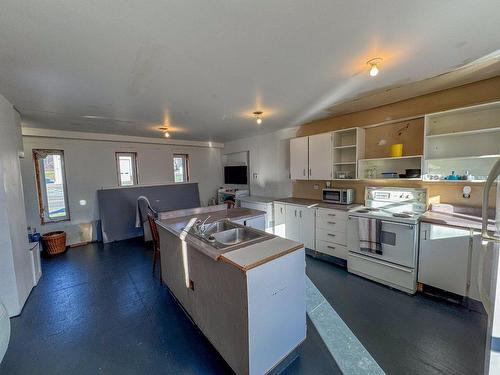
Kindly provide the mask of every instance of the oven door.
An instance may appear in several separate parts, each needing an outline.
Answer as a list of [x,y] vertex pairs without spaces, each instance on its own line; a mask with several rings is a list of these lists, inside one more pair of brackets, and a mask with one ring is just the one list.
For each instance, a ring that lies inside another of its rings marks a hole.
[[382,254],[374,254],[360,249],[359,240],[359,224],[357,216],[349,216],[347,229],[348,235],[348,251],[365,256],[412,268],[416,268],[416,251],[418,230],[418,225],[414,224],[410,224],[391,221],[381,219],[382,224],[381,229]]
[[330,190],[323,190],[323,201],[335,203],[341,203],[342,201],[342,190],[338,189],[334,189]]

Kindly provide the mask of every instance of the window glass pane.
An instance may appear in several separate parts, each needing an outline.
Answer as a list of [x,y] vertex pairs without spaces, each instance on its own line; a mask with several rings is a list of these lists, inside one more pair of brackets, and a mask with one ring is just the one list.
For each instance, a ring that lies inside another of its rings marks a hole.
[[184,182],[185,180],[184,158],[179,156],[175,156],[173,159],[174,167],[174,181],[177,182]]
[[123,186],[129,186],[134,184],[134,179],[133,160],[132,156],[119,156],[119,167],[120,185]]
[[61,155],[55,154],[48,154],[43,160],[43,167],[45,188],[46,190],[48,217],[50,219],[60,219],[67,216],[67,211],[65,201],[65,195],[62,158]]

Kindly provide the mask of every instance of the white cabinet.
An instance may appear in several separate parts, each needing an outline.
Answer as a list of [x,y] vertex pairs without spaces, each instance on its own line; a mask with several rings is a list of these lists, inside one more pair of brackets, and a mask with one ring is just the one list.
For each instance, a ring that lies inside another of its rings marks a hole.
[[269,233],[273,233],[273,209],[272,202],[266,202],[250,201],[244,200],[248,198],[244,198],[240,200],[239,206],[243,208],[248,208],[258,210],[265,212],[265,231]]
[[315,135],[309,137],[309,180],[332,180],[332,175],[333,158],[332,149],[332,137],[331,133],[324,133]]
[[290,169],[291,179],[296,180],[332,180],[333,159],[332,138],[332,132],[305,137],[296,138],[290,140]]
[[347,212],[339,210],[320,208],[318,208],[316,215],[316,225],[315,229],[316,233],[316,251],[343,259],[347,260],[348,255],[346,234],[347,232]]
[[299,206],[286,204],[285,209],[285,237],[288,239],[299,242],[300,241],[299,224]]
[[310,208],[305,207],[301,207],[299,213],[299,228],[300,242],[304,244],[306,248],[313,249],[315,248],[315,210]]
[[470,242],[470,230],[458,229],[450,227],[425,223],[421,223],[418,277],[418,282],[445,290],[465,297],[467,293],[469,254]]
[[276,202],[274,202],[274,209],[273,207],[274,215],[274,234],[281,237],[286,238],[285,226],[286,214],[286,207],[284,203]]
[[308,137],[302,137],[298,138],[290,139],[290,174],[292,180],[308,180],[308,173],[309,165],[308,158],[309,148]]
[[285,234],[286,238],[303,243],[306,248],[314,249],[315,230],[315,213],[314,209],[292,204],[285,204]]
[[236,220],[232,220],[234,223],[246,226],[260,230],[264,231],[265,229],[266,222],[265,215],[260,215],[262,216],[258,216],[246,219]]

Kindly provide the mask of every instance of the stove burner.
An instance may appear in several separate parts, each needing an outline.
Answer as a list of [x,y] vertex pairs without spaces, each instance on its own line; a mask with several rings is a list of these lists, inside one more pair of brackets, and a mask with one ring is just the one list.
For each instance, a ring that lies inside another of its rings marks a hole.
[[358,210],[355,212],[363,213],[376,212],[380,210],[377,208],[371,208],[365,207],[363,208]]
[[412,214],[404,213],[393,213],[393,217],[406,218],[411,218],[413,215]]

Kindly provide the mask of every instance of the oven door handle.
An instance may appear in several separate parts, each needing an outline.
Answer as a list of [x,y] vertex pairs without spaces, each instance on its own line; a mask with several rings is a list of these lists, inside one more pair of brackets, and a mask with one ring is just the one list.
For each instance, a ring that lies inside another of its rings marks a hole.
[[413,229],[414,228],[414,224],[410,224],[397,222],[391,221],[381,220],[381,223],[396,225],[405,227],[409,229]]
[[[413,269],[410,269],[393,264],[381,261],[371,257],[370,256],[369,261],[396,269],[402,271],[409,273],[413,273]],[[364,260],[368,260],[367,257],[366,257],[350,252],[349,254],[350,256]]]

